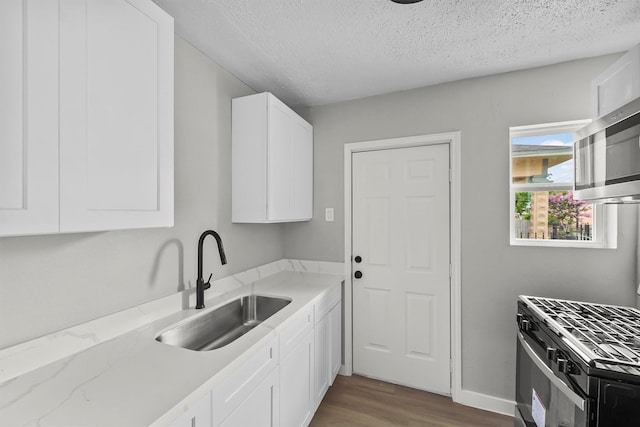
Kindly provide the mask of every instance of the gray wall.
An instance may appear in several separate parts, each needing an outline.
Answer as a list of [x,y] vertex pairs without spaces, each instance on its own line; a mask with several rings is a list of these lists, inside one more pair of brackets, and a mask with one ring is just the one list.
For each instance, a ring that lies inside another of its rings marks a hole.
[[[614,55],[541,68],[469,80],[320,107],[300,111],[314,124],[315,172],[314,219],[308,223],[286,225],[285,230],[285,257],[342,262],[344,233],[343,172],[343,147],[344,143],[460,130],[462,134],[461,163],[462,207],[462,306],[463,388],[501,398],[514,399],[515,345],[515,302],[518,294],[529,294],[619,304],[635,304],[634,293],[637,218],[635,206],[621,206],[619,210],[619,244],[616,250],[510,247],[509,242],[509,127],[587,118],[589,114],[590,80],[618,57]],[[325,207],[334,207],[338,222],[324,222]]]
[[[315,136],[315,209],[313,222],[282,225],[246,225],[230,224],[230,99],[254,92],[178,37],[176,43],[175,126],[175,228],[28,237],[0,238],[0,349],[4,347],[192,287],[196,276],[196,245],[199,234],[208,227],[218,230],[223,237],[230,264],[222,268],[215,257],[213,241],[208,242],[205,269],[221,277],[284,257],[342,262],[343,258],[343,143],[458,130],[462,130],[462,216],[463,388],[499,397],[513,399],[515,358],[513,320],[516,295],[533,294],[624,304],[633,303],[637,223],[635,207],[620,207],[619,250],[598,250],[510,247],[508,240],[508,127],[582,118],[589,116],[589,80],[617,57],[612,56],[448,84],[299,111],[313,123]],[[336,207],[336,222],[325,223],[324,207]]]
[[284,253],[282,225],[231,225],[231,98],[254,92],[182,40],[176,37],[175,66],[175,228],[28,237],[0,238],[0,349],[8,346],[176,292],[194,286],[197,266],[196,256],[197,240],[201,232],[212,227],[222,235],[229,263],[226,267],[220,267],[213,239],[209,239],[205,253],[205,272],[211,271],[219,278],[282,258]]

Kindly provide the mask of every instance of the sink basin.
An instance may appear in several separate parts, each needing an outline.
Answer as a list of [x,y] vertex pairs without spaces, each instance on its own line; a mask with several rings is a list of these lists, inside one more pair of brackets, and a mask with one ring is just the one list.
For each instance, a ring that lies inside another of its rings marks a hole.
[[157,341],[167,344],[192,350],[201,351],[213,350],[224,346],[236,340],[279,311],[291,302],[291,299],[256,295],[248,295],[232,301],[207,313],[177,325],[156,337]]

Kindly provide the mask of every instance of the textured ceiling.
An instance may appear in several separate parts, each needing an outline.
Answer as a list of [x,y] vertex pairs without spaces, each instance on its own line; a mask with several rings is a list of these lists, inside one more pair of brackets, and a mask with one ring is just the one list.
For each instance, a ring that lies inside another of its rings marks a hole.
[[428,0],[410,5],[400,5],[387,0],[153,0],[176,19],[176,32],[256,91],[270,91],[291,106],[312,106],[426,86],[444,82],[544,65],[627,50],[640,42],[640,0]]

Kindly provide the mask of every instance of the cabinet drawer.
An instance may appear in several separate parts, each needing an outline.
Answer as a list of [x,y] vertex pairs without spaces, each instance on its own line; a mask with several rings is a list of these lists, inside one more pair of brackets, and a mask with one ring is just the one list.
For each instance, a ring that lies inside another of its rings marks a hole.
[[341,301],[341,286],[333,288],[323,297],[315,304],[315,322],[318,323],[323,317],[327,315],[332,308]]
[[282,358],[286,357],[296,345],[301,340],[305,337],[305,334],[313,328],[313,306],[310,305],[287,321],[282,327],[280,334],[280,354]]
[[275,368],[279,361],[278,344],[278,337],[275,337],[270,343],[262,348],[241,366],[234,370],[230,377],[217,386],[212,391],[212,425],[216,426],[220,424],[243,402],[271,371]]

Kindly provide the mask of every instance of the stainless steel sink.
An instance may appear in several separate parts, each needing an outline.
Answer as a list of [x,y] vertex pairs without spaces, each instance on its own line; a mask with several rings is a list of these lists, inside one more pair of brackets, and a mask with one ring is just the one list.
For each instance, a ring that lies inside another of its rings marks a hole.
[[237,299],[209,312],[177,325],[156,337],[157,341],[167,344],[197,351],[205,351],[220,348],[234,341],[254,328],[290,303],[291,299],[254,295],[249,295]]

